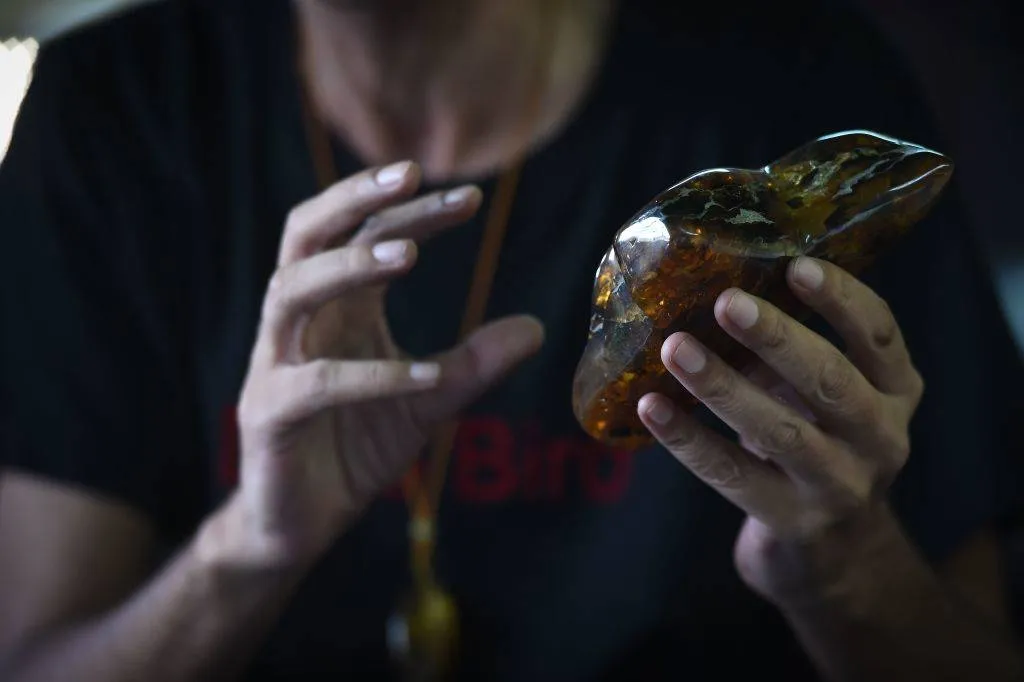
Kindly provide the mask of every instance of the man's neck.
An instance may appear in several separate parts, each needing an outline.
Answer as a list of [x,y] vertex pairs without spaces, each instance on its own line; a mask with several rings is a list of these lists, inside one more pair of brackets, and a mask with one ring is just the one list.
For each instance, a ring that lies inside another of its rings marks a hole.
[[450,0],[440,2],[413,0],[296,0],[304,46],[304,66],[315,106],[327,126],[368,166],[411,157],[422,165],[427,178],[433,181],[476,178],[500,170],[545,141],[569,119],[597,72],[612,16],[612,0]]

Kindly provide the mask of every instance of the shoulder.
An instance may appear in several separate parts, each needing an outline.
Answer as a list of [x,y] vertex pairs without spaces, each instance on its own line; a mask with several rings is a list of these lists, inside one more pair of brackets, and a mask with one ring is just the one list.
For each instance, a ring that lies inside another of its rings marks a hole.
[[114,100],[147,98],[168,90],[171,79],[182,74],[198,48],[196,36],[203,34],[202,28],[210,19],[208,3],[186,0],[182,2],[163,2],[149,3],[79,26],[44,43],[40,51],[33,83],[60,89],[67,99],[94,109],[107,108]]
[[[170,161],[169,154],[188,142],[189,130],[200,117],[220,117],[231,90],[246,81],[246,70],[254,68],[250,56],[263,38],[256,33],[267,28],[272,13],[280,10],[280,2],[243,3],[235,0],[177,0],[146,3],[123,12],[83,25],[42,44],[22,116],[49,122],[47,131],[74,148],[76,139],[97,141],[110,147],[110,153],[150,164]],[[31,119],[24,124],[31,127],[37,122]]]

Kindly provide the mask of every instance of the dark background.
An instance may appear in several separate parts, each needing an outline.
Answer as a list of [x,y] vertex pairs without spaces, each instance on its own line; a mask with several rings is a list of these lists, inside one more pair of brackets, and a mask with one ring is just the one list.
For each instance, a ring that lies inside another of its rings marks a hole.
[[[1024,353],[1024,232],[1018,200],[1024,192],[1024,133],[1024,53],[1009,0],[788,0],[783,19],[778,4],[745,0],[722,2],[665,2],[654,0],[621,0],[637,4],[673,32],[654,39],[686,40],[698,45],[709,35],[730,35],[736,41],[791,44],[795,60],[811,52],[817,43],[832,39],[819,18],[836,8],[850,8],[863,13],[878,27],[880,37],[898,50],[915,76],[935,116],[946,152],[957,162],[957,188],[968,211],[969,228],[979,233],[1008,327]],[[0,43],[9,36],[47,38],[79,22],[125,3],[118,0],[0,0]],[[1024,523],[1023,519],[1006,527],[1009,564],[1017,586],[1013,601],[1019,624],[1024,625]],[[714,74],[713,52],[705,64],[679,64],[680,74],[695,71]],[[836,82],[833,87],[856,95],[858,83]],[[1024,457],[1024,425],[1020,441]],[[784,85],[780,84],[779,97],[785,97]],[[696,100],[693,106],[708,106]],[[864,36],[866,42],[879,37]]]

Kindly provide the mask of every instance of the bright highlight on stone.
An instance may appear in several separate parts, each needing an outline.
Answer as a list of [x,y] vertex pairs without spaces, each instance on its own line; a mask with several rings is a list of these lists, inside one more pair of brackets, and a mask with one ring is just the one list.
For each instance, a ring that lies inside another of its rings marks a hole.
[[589,340],[578,365],[573,388],[573,405],[577,419],[592,437],[613,446],[635,448],[653,440],[637,415],[637,401],[648,392],[662,393],[689,411],[697,402],[669,375],[660,358],[661,343],[673,332],[686,330],[735,367],[753,359],[747,350],[726,334],[714,320],[714,302],[725,289],[739,287],[769,301],[800,320],[809,312],[791,293],[785,279],[786,266],[792,258],[803,254],[826,260],[858,275],[928,213],[950,178],[954,166],[948,157],[911,143],[867,131],[848,131],[818,138],[761,169],[711,169],[692,175],[655,197],[620,229],[596,272]]

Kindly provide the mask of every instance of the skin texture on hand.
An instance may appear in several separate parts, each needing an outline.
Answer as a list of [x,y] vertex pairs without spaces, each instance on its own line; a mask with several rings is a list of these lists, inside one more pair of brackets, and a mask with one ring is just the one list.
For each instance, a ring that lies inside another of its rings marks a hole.
[[912,363],[898,327],[886,303],[862,283],[832,264],[804,257],[793,261],[787,275],[793,292],[835,328],[847,346],[847,354],[766,302],[736,289],[725,292],[716,303],[716,319],[729,334],[755,352],[764,364],[746,376],[721,361],[685,332],[675,334],[665,341],[662,356],[668,370],[695,396],[739,435],[738,446],[700,426],[658,394],[643,397],[638,410],[646,426],[685,466],[750,515],[735,546],[737,563],[748,583],[762,593],[772,594],[767,546],[774,540],[805,542],[846,520],[869,512],[886,491],[909,457],[908,425],[922,395],[923,382]]
[[767,302],[732,289],[717,300],[715,317],[724,330],[758,355],[763,364],[745,375],[726,365],[692,337],[682,332],[667,338],[662,350],[663,363],[681,384],[738,434],[738,445],[702,426],[659,394],[642,397],[637,412],[651,432],[688,469],[748,514],[733,551],[738,572],[749,587],[779,607],[823,678],[833,681],[925,680],[1019,680],[1024,678],[1024,663],[1010,632],[944,583],[912,545],[886,502],[888,488],[909,458],[908,425],[923,393],[923,381],[911,361],[896,321],[884,301],[848,273],[831,264],[802,257],[792,263],[787,274],[792,291],[837,330],[847,348],[845,354]]
[[[471,335],[461,346],[424,361],[410,361],[394,343],[385,320],[384,303],[387,283],[408,271],[415,263],[418,241],[471,216],[480,205],[479,189],[468,187],[407,201],[419,186],[420,172],[415,164],[404,162],[348,177],[291,213],[282,241],[277,269],[268,286],[259,333],[238,407],[242,450],[239,502],[256,561],[272,564],[306,561],[322,552],[381,490],[397,482],[413,462],[435,425],[456,413],[539,348],[543,338],[540,324],[528,317],[512,317],[492,322]],[[333,245],[352,235],[344,246]]]
[[[470,186],[413,199],[421,178],[417,165],[406,162],[355,174],[293,210],[284,230],[277,267],[266,292],[258,334],[239,404],[241,455],[240,486],[172,560],[150,575],[156,533],[149,522],[128,510],[58,486],[54,491],[31,480],[7,480],[0,506],[0,546],[15,550],[0,553],[0,596],[0,678],[46,682],[69,678],[82,681],[235,679],[278,617],[312,563],[383,488],[397,481],[412,463],[436,422],[448,419],[541,346],[543,330],[535,320],[521,316],[495,321],[472,334],[464,343],[433,358],[412,360],[393,343],[383,314],[385,286],[414,266],[419,241],[469,218],[480,207],[480,190]],[[76,579],[87,568],[98,569],[99,582]]]

